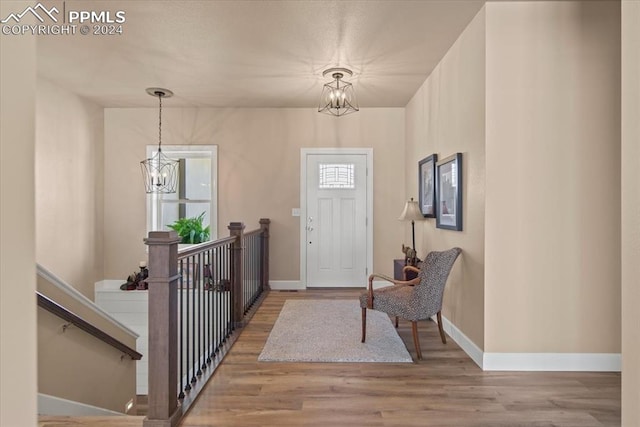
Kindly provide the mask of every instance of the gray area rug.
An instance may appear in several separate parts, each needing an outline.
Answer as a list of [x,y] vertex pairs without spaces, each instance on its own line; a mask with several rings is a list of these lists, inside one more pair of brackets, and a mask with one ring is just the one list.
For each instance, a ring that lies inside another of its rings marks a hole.
[[287,300],[284,305],[263,349],[258,359],[260,361],[312,362],[366,362],[411,363],[412,359],[387,314],[371,310],[367,310],[367,335],[365,343],[361,343],[361,309],[357,300]]

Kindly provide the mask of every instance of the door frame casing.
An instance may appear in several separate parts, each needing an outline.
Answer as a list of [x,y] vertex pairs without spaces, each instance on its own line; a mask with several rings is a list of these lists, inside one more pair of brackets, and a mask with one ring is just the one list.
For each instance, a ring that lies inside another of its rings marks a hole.
[[[366,270],[369,275],[373,270],[373,148],[301,148],[300,175],[300,223],[299,227],[300,243],[300,282],[303,289],[307,289],[307,248],[306,239],[307,197],[307,155],[365,155],[366,159],[366,213],[367,217],[366,226]],[[367,287],[366,279],[361,286]]]

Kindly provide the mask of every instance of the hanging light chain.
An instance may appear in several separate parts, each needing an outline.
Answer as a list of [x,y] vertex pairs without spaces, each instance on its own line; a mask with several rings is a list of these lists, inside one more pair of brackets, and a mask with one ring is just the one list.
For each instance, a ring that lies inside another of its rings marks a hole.
[[161,152],[161,146],[162,140],[161,142],[162,130],[162,99],[163,93],[158,91],[157,94],[158,94],[159,102],[159,142],[158,151]]
[[161,149],[162,139],[162,98],[173,96],[173,92],[167,89],[157,88],[147,88],[146,93],[156,98],[157,96],[159,105],[158,114],[158,147],[157,152],[150,157],[140,163],[144,181],[146,193],[165,194],[176,193],[177,187],[179,167],[179,162],[165,156]]
[[339,109],[341,108],[341,101],[340,97],[341,97],[340,83],[340,79],[343,75],[340,73],[334,73],[333,76],[335,78],[336,82],[336,108]]

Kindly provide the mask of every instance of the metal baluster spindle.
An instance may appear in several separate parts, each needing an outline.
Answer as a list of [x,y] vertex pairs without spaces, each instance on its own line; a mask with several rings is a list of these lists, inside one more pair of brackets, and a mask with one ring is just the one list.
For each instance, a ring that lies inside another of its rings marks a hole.
[[214,265],[215,261],[215,249],[212,249],[210,254],[211,270],[212,274],[211,279],[211,285],[209,302],[210,306],[209,317],[209,359],[210,363],[213,359],[213,347],[215,343],[214,338],[214,329],[213,314],[215,310],[213,303],[214,303],[215,291],[215,277],[213,273],[215,269]]
[[256,235],[254,241],[254,284],[256,299],[260,293],[259,278],[259,263],[260,241],[260,235]]
[[[228,263],[228,257],[231,248],[228,244],[223,252],[223,262],[222,260],[223,276],[225,281],[230,277],[229,275],[227,261]],[[228,332],[228,326],[226,316],[224,316],[221,323],[222,327],[222,339],[221,343],[225,342]],[[232,307],[229,307],[227,300],[226,302],[227,296],[233,292],[233,287],[229,285],[229,291],[224,293],[224,297],[223,298],[225,310],[232,310]]]
[[[231,246],[229,245],[228,249],[225,253],[225,277],[230,279],[231,277],[230,256],[231,258]],[[235,308],[233,302],[234,287],[231,285],[229,295],[231,298],[231,302],[226,301],[226,306],[230,313],[230,318],[233,319],[235,315]],[[225,340],[229,336],[231,327],[229,323],[229,319],[228,315],[226,320],[225,318]]]
[[247,271],[248,265],[246,254],[248,253],[248,246],[249,239],[245,238],[245,240],[243,243],[243,265],[242,283],[243,287],[243,313],[246,313],[248,305],[248,301],[250,297],[250,293],[248,289]]
[[183,344],[185,346],[186,360],[186,372],[185,372],[187,380],[186,382],[185,391],[191,390],[191,386],[188,379],[190,374],[191,362],[191,349],[189,344],[190,330],[190,322],[191,294],[189,288],[189,277],[188,273],[189,267],[189,262],[188,257],[183,264],[184,269],[182,271],[183,278],[186,277],[186,282],[184,288],[184,292],[186,296],[184,318],[185,318],[186,330],[185,338]]
[[[194,290],[197,300],[196,305],[197,313],[196,318],[197,332],[194,336],[194,345],[197,349],[196,353],[197,355],[195,368],[197,368],[197,375],[199,378],[202,374],[201,365],[202,354],[201,343],[202,315],[202,296],[200,279],[199,274],[196,274],[194,278]],[[202,261],[201,258],[201,253],[194,256],[194,263],[196,271],[198,271]]]
[[191,383],[193,384],[197,381],[196,372],[196,345],[195,341],[196,335],[196,305],[195,300],[196,296],[194,291],[195,287],[193,283],[193,278],[191,278],[191,282],[190,293],[192,294],[191,299],[191,321],[192,331],[190,337],[191,341],[190,346],[192,350],[190,355],[192,356],[190,361],[192,373]]
[[[178,342],[179,358],[179,393],[178,398],[182,400],[185,396],[184,391],[184,379],[183,375],[184,359],[184,350],[183,346],[184,338],[184,328],[183,305],[183,293],[184,285],[182,276],[180,276],[178,284],[179,298],[178,296],[179,304],[178,312],[179,320]],[[182,272],[182,259],[179,262],[179,268]]]
[[[227,276],[226,269],[226,261],[227,255],[229,248],[227,244],[221,251],[221,259],[220,268],[221,280],[223,280],[223,286],[226,285]],[[220,333],[218,346],[222,346],[225,340],[225,330],[226,326],[223,320],[222,306],[221,304],[222,298],[219,302],[219,307],[220,307],[218,315],[220,320],[219,323],[219,329]],[[221,295],[224,296],[226,292],[221,293]]]
[[214,347],[213,352],[216,353],[218,352],[219,342],[219,323],[217,322],[217,318],[219,314],[219,286],[221,286],[220,270],[221,262],[220,254],[225,247],[220,247],[216,249],[215,258],[216,262],[215,271],[215,275],[216,291],[214,294],[214,311],[213,315],[214,329]]
[[252,250],[251,254],[252,264],[252,289],[253,287],[252,294],[253,295],[252,302],[252,306],[257,298],[257,290],[256,281],[257,277],[256,272],[257,268],[256,261],[257,243],[258,234],[252,236]]
[[245,280],[247,290],[246,291],[246,299],[245,314],[248,310],[251,305],[252,297],[251,274],[251,259],[252,239],[251,235],[247,240],[247,246],[245,258],[245,262],[246,266],[245,273],[243,280]]
[[[219,345],[221,346],[225,342],[227,326],[222,309],[223,306],[225,311],[227,308],[226,303],[223,304],[226,298],[227,292],[230,292],[232,288],[229,285],[228,289],[230,290],[222,293],[222,297],[220,302],[221,310],[219,314],[220,318],[220,333],[221,333]],[[225,286],[226,284],[229,277],[227,270],[227,257],[229,253],[230,249],[230,245],[226,245],[222,251],[221,256],[221,277],[224,281]]]
[[249,267],[249,271],[247,272],[249,292],[249,301],[248,305],[247,310],[253,305],[253,299],[254,295],[253,288],[253,261],[252,257],[253,253],[253,246],[254,236],[252,235],[250,239],[249,246],[249,251],[247,255]]
[[215,324],[216,335],[215,344],[215,353],[219,353],[222,340],[221,324],[220,319],[220,295],[222,295],[221,288],[223,289],[224,285],[222,281],[223,257],[222,255],[225,249],[225,246],[220,246],[222,247],[218,248],[216,268],[216,283],[218,286],[216,296],[215,305],[216,303]]
[[212,292],[211,285],[212,281],[211,272],[211,257],[213,249],[211,249],[206,252],[206,264],[208,269],[207,288],[206,298],[207,304],[207,308],[205,318],[206,318],[205,343],[205,347],[207,355],[206,362],[208,366],[211,362],[211,355],[210,351],[211,347],[211,341],[210,337],[211,329],[211,320],[210,316],[211,312],[211,298]]
[[249,257],[250,269],[248,274],[250,282],[249,281],[250,289],[250,293],[251,297],[249,306],[252,306],[254,301],[255,295],[254,275],[255,267],[254,263],[255,239],[255,235],[252,235],[251,237]]
[[253,251],[253,234],[249,241],[249,246],[247,256],[248,269],[247,274],[249,293],[247,312],[252,305],[253,301],[253,257],[252,259]]
[[[218,345],[220,346],[224,343],[226,334],[226,325],[222,311],[223,306],[226,311],[226,304],[222,304],[226,297],[227,291],[221,293],[222,298],[220,298],[219,303],[219,324],[220,334],[219,341]],[[226,285],[227,276],[226,271],[226,262],[227,254],[229,251],[229,245],[225,245],[225,246],[221,251],[220,257],[221,259],[220,264],[220,268],[221,280],[224,280],[224,284]],[[227,289],[231,289],[230,287]]]
[[251,267],[249,275],[250,275],[251,297],[251,301],[250,306],[254,306],[253,305],[255,298],[255,256],[254,258],[255,252],[255,235],[253,235],[251,239],[251,251],[249,255]]
[[221,334],[220,331],[219,315],[220,309],[220,297],[221,293],[220,289],[223,286],[221,276],[221,271],[222,259],[221,254],[224,250],[224,246],[218,248],[216,255],[216,290],[214,302],[215,306],[214,311],[214,328],[215,332],[214,339],[214,353],[219,353],[220,339]]
[[244,260],[243,265],[243,274],[242,278],[243,282],[243,293],[244,305],[243,303],[244,313],[247,313],[250,298],[251,294],[250,295],[250,290],[248,286],[248,271],[249,263],[247,257],[250,247],[250,237],[243,242],[244,251],[243,256]]
[[[201,309],[200,321],[201,325],[200,340],[200,354],[201,370],[204,370],[206,367],[206,360],[207,356],[206,351],[206,341],[207,317],[207,308],[206,304],[207,300],[207,294],[205,289],[204,282],[201,275],[200,281]],[[200,266],[204,266],[205,253],[201,253],[200,256],[201,262]]]

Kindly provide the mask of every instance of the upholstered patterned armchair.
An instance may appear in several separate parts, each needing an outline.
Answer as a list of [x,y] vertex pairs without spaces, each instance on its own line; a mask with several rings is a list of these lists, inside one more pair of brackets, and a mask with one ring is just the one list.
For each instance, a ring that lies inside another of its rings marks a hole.
[[[446,338],[442,326],[441,312],[444,289],[453,264],[462,250],[456,247],[445,251],[429,253],[426,258],[421,264],[419,270],[414,267],[404,267],[418,272],[418,276],[414,279],[409,281],[401,281],[377,274],[372,274],[369,278],[369,286],[368,291],[360,296],[360,303],[362,310],[362,342],[365,342],[366,334],[366,310],[371,309],[384,312],[396,318],[396,328],[398,317],[412,322],[413,339],[418,359],[422,359],[417,327],[417,321],[431,318],[433,315],[437,315],[438,325],[442,341],[446,344]],[[380,278],[393,283],[393,285],[374,290],[373,285],[374,278]]]

